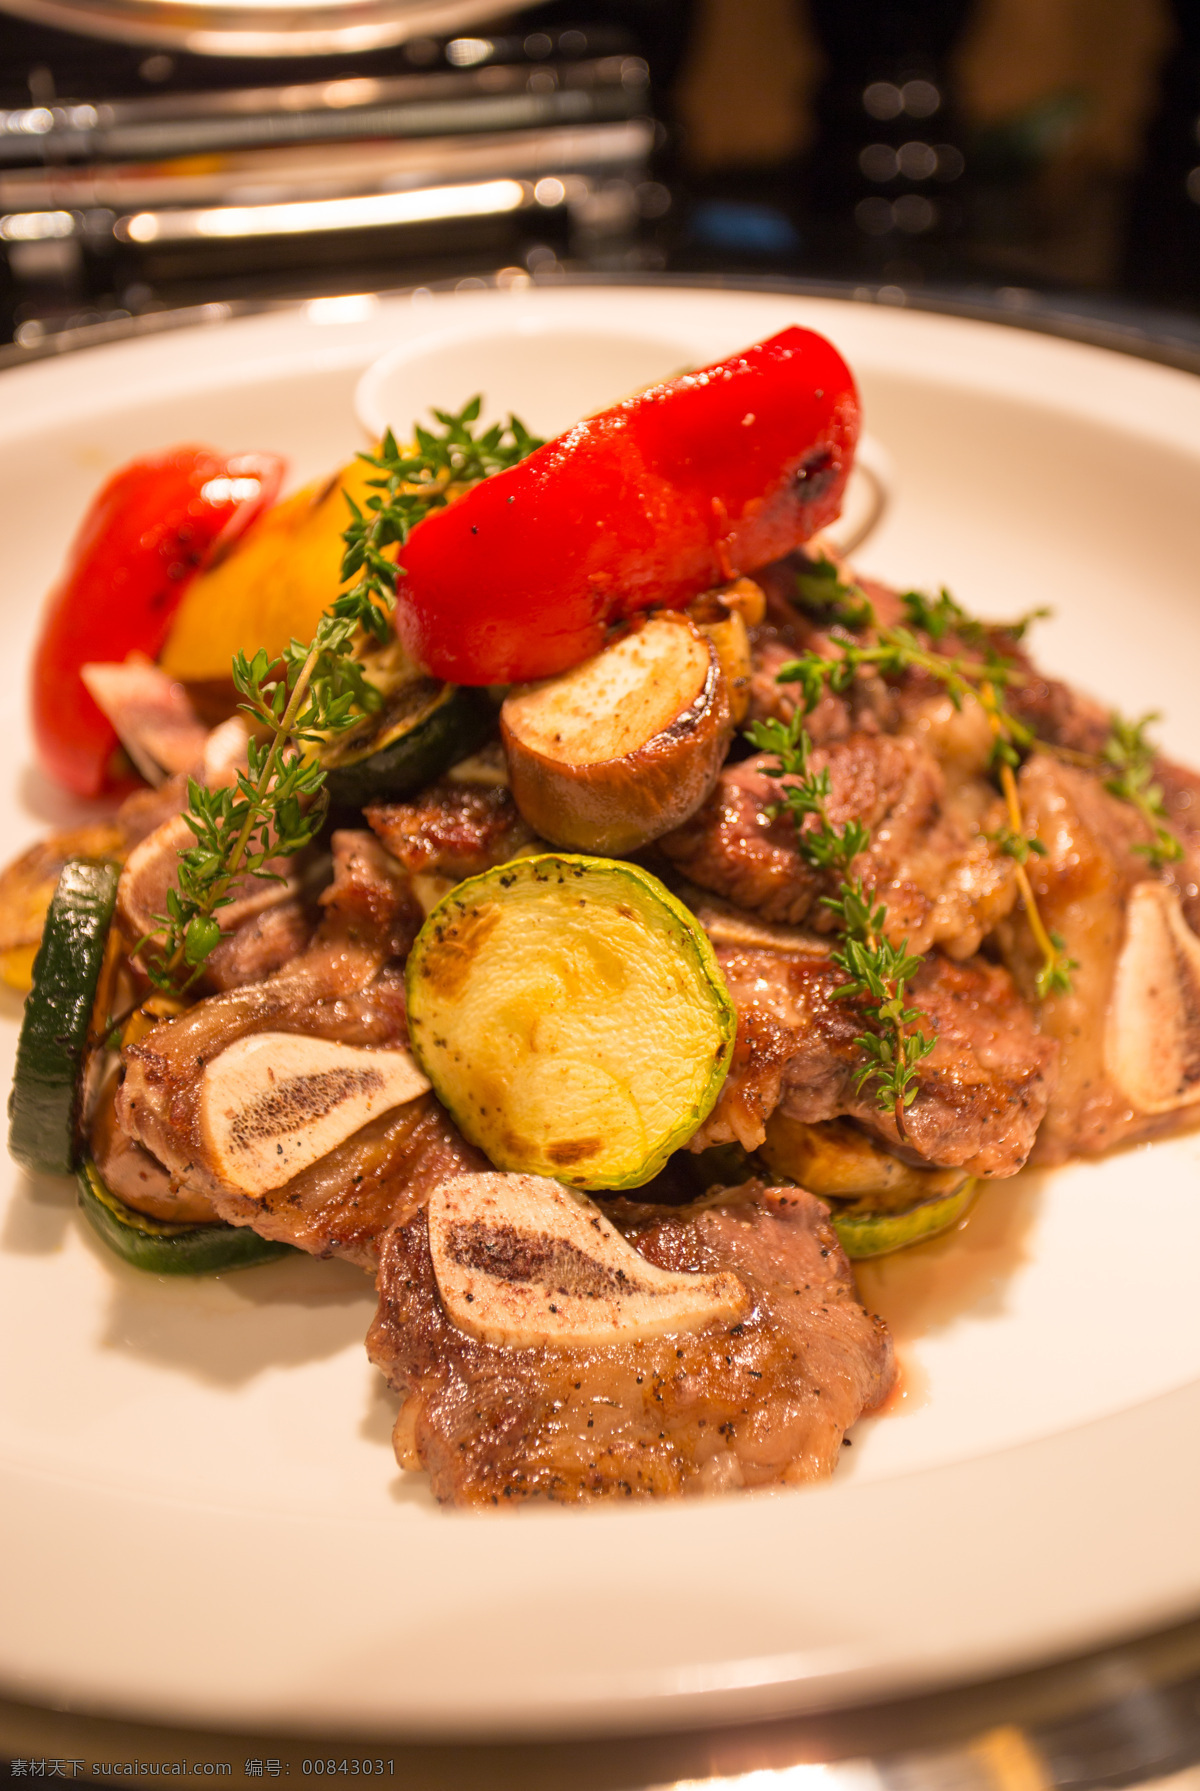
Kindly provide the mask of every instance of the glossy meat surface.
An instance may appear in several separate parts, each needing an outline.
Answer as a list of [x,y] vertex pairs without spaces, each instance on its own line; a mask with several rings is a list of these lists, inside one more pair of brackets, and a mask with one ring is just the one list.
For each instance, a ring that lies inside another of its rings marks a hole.
[[201,1073],[204,1066],[237,1040],[259,1031],[293,1032],[352,1045],[384,1048],[408,1043],[400,963],[419,921],[404,873],[370,834],[344,833],[334,837],[335,881],[321,898],[325,913],[308,948],[277,975],[209,998],[170,1022],[158,1025],[126,1051],[126,1077],[116,1105],[120,1127],[165,1166],[174,1184],[193,1197],[206,1197],[221,1217],[322,1256],[336,1253],[367,1264],[379,1234],[426,1193],[432,1181],[456,1168],[478,1168],[482,1160],[468,1148],[433,1097],[426,1096],[374,1121],[308,1169],[265,1196],[248,1196],[223,1180],[206,1145],[200,1118]]
[[890,1339],[883,1322],[864,1313],[823,1204],[801,1190],[770,1190],[751,1182],[692,1209],[649,1208],[625,1200],[605,1202],[605,1210],[630,1242],[651,1261],[673,1271],[734,1270],[749,1292],[751,1307],[741,1320],[610,1347],[513,1349],[477,1342],[450,1323],[432,1269],[424,1211],[391,1231],[383,1243],[378,1280],[380,1305],[368,1339],[369,1355],[405,1400],[395,1430],[400,1464],[426,1467],[439,1500],[478,1507],[531,1499],[565,1502],[811,1482],[832,1473],[846,1428],[887,1395],[895,1375]]
[[367,821],[393,857],[410,872],[447,877],[456,882],[509,860],[536,837],[521,816],[507,786],[455,781],[444,777],[408,801],[370,804],[365,812]]
[[1015,1173],[1027,1159],[1054,1083],[1057,1045],[1039,1032],[1033,1013],[1004,969],[978,958],[958,964],[934,951],[925,961],[910,987],[910,1004],[927,1018],[938,1038],[934,1050],[918,1067],[916,1099],[906,1113],[906,1138],[899,1139],[892,1111],[880,1112],[871,1089],[855,1087],[863,1059],[854,1041],[864,1028],[854,1002],[832,998],[843,977],[815,939],[808,950],[787,952],[719,945],[716,953],[738,1013],[738,1033],[731,1070],[712,1114],[692,1140],[692,1150],[733,1140],[752,1150],[763,1141],[765,1121],[779,1104],[792,1117],[812,1124],[846,1114],[926,1164],[963,1167],[976,1176],[1003,1176]]
[[213,1194],[215,1213],[230,1223],[249,1225],[260,1235],[292,1245],[318,1257],[339,1256],[369,1269],[375,1266],[382,1237],[392,1225],[405,1222],[425,1204],[434,1185],[452,1174],[489,1168],[486,1159],[466,1143],[434,1096],[429,1094],[380,1116],[283,1186],[257,1197],[230,1190]]
[[[888,909],[887,932],[895,944],[906,938],[915,952],[939,943],[954,956],[969,956],[1014,902],[1013,862],[996,852],[985,835],[1002,821],[1001,805],[987,790],[948,792],[946,778],[934,754],[916,740],[859,731],[815,751],[811,765],[830,776],[829,818],[837,828],[856,818],[871,831],[870,847],[855,860],[853,871]],[[791,813],[772,814],[788,781],[765,775],[777,760],[760,755],[725,767],[711,796],[693,817],[658,843],[665,856],[695,883],[772,922],[805,923],[827,932],[833,921],[821,898],[835,894],[839,877],[809,868],[799,851]],[[813,832],[817,818],[807,816],[804,830]]]

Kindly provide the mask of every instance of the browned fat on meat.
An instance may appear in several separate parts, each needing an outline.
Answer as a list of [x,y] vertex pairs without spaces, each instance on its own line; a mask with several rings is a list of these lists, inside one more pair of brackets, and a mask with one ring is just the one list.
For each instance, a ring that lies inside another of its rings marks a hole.
[[856,1087],[864,1062],[857,1040],[865,1025],[855,1002],[833,999],[843,976],[815,939],[807,948],[788,952],[718,945],[717,957],[738,1013],[737,1037],[731,1070],[713,1112],[690,1143],[693,1150],[733,1140],[752,1150],[762,1142],[766,1120],[778,1105],[791,1117],[811,1123],[846,1115],[917,1160],[989,1177],[1013,1175],[1027,1160],[1054,1084],[1057,1044],[1041,1034],[1034,1016],[1005,970],[978,958],[959,963],[933,952],[916,973],[908,998],[938,1042],[917,1069],[917,1096],[906,1114],[904,1140],[900,1139],[892,1111],[881,1112],[871,1087]]
[[605,1212],[647,1261],[674,1272],[734,1271],[749,1293],[748,1311],[697,1330],[608,1346],[507,1348],[470,1338],[447,1318],[434,1277],[424,1211],[388,1233],[380,1256],[378,1312],[368,1338],[368,1354],[404,1399],[394,1438],[401,1466],[427,1468],[437,1498],[470,1507],[533,1499],[567,1502],[810,1482],[831,1474],[847,1427],[888,1395],[895,1374],[887,1327],[859,1306],[850,1269],[821,1202],[800,1189],[767,1189],[752,1182],[692,1209],[650,1208],[623,1200],[605,1202]]
[[283,1031],[365,1047],[397,1047],[408,1043],[400,963],[420,921],[403,872],[369,833],[334,835],[335,879],[323,898],[324,916],[308,949],[276,977],[204,1000],[178,1018],[155,1027],[125,1053],[126,1077],[117,1102],[118,1122],[127,1136],[148,1148],[179,1188],[211,1200],[218,1215],[319,1255],[340,1254],[370,1264],[376,1238],[395,1217],[423,1198],[432,1181],[456,1169],[482,1165],[432,1096],[425,1096],[371,1122],[305,1171],[263,1196],[251,1196],[224,1181],[206,1147],[200,1115],[203,1068],[232,1044],[254,1032]]
[[445,777],[408,801],[371,804],[365,811],[366,819],[392,855],[411,872],[458,881],[508,861],[536,838],[518,811],[506,785],[456,781]]
[[219,1217],[209,1195],[182,1187],[174,1182],[164,1167],[116,1122],[117,1076],[115,1070],[99,1097],[90,1125],[90,1152],[107,1189],[136,1210],[169,1223],[212,1223]]
[[205,964],[205,983],[217,991],[231,990],[265,979],[293,963],[308,946],[314,930],[314,916],[311,906],[299,897],[288,898],[245,919],[220,941]]
[[[907,937],[911,950],[922,953],[936,943],[956,958],[970,956],[1015,900],[1014,865],[987,838],[1003,821],[1002,803],[982,783],[966,779],[951,791],[935,755],[914,739],[858,732],[813,753],[813,770],[830,772],[829,817],[836,827],[856,818],[871,830],[870,847],[854,861],[854,872],[887,908],[887,934],[896,944]],[[810,925],[829,931],[833,919],[822,898],[834,895],[840,875],[812,869],[799,854],[792,814],[773,812],[788,781],[765,775],[779,761],[763,755],[724,768],[709,799],[690,820],[658,842],[663,854],[692,881],[768,921]],[[809,815],[803,825],[811,832],[817,820]]]
[[285,1242],[323,1259],[335,1255],[372,1270],[377,1260],[380,1241],[390,1226],[403,1222],[424,1206],[433,1187],[450,1175],[489,1168],[486,1159],[465,1142],[434,1096],[426,1095],[372,1121],[346,1141],[280,1187],[258,1197],[223,1189],[212,1196],[216,1214],[228,1222],[247,1225],[265,1237]]

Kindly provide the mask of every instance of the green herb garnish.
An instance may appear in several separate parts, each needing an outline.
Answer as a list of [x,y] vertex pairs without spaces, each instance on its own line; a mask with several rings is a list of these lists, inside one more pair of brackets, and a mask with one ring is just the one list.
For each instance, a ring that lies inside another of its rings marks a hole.
[[765,768],[766,776],[795,780],[780,787],[781,802],[772,805],[772,813],[790,812],[794,820],[799,853],[813,869],[841,873],[837,896],[821,898],[838,919],[844,942],[831,956],[847,980],[833,992],[833,999],[860,998],[864,1014],[876,1028],[854,1039],[867,1061],[854,1080],[858,1090],[873,1082],[880,1110],[892,1113],[901,1139],[906,1136],[905,1111],[916,1096],[916,1065],[932,1050],[936,1040],[913,1028],[921,1014],[905,1005],[905,989],[923,960],[907,950],[907,941],[894,948],[883,935],[888,911],[883,904],[873,910],[861,880],[847,881],[851,864],[870,844],[869,830],[855,818],[839,829],[828,816],[831,778],[827,767],[815,772],[811,762],[813,745],[799,710],[785,723],[775,719],[754,723],[745,734],[750,743],[778,759],[778,768]]
[[208,788],[190,780],[185,817],[197,843],[180,853],[176,885],[167,892],[167,913],[158,917],[166,940],[146,965],[157,986],[176,995],[189,989],[222,936],[217,914],[234,900],[233,885],[246,876],[279,882],[270,861],[297,853],[318,833],[326,812],[325,775],[315,750],[380,708],[381,695],[367,679],[356,651],[366,640],[388,641],[399,568],[385,550],[404,543],[419,521],[480,480],[513,466],[541,444],[515,417],[474,437],[470,426],[478,417],[482,399],[475,397],[458,414],[434,411],[441,433],[415,426],[416,449],[402,453],[389,429],[378,454],[360,456],[383,475],[369,482],[375,491],[362,509],[345,493],[353,517],[345,532],[341,578],[358,580],[328,607],[310,643],[293,642],[273,665],[262,650],[249,659],[239,651],[231,671],[242,709],[263,736],[250,738],[247,767],[230,787]]
[[[1065,958],[1062,943],[1042,922],[1026,866],[1031,852],[1038,853],[1041,845],[1031,839],[1024,824],[1015,775],[1022,754],[1038,743],[1032,731],[1012,713],[1004,698],[1005,687],[1016,677],[1010,660],[996,648],[996,635],[1017,639],[1041,610],[1007,626],[990,628],[972,619],[944,589],[935,601],[913,591],[901,597],[910,626],[876,626],[869,642],[839,641],[839,656],[830,659],[810,651],[780,667],[777,682],[799,684],[805,713],[811,713],[826,691],[843,694],[863,669],[871,668],[883,675],[902,676],[907,670],[918,669],[937,679],[958,709],[969,696],[980,702],[987,713],[993,736],[991,759],[1008,811],[1008,823],[999,848],[1013,859],[1018,890],[1042,959],[1035,979],[1039,998],[1069,990],[1073,961]],[[979,650],[982,656],[976,660],[942,653],[925,646],[914,629],[936,642],[951,634]]]
[[900,1138],[906,1137],[905,1112],[916,1096],[917,1064],[934,1049],[937,1037],[925,1035],[915,1023],[924,1018],[919,1011],[905,1005],[905,991],[924,958],[907,950],[907,940],[895,947],[885,938],[886,906],[871,909],[871,900],[860,879],[852,885],[843,880],[837,898],[822,898],[841,923],[843,944],[830,955],[848,980],[833,992],[834,999],[857,998],[877,1029],[854,1040],[869,1061],[855,1078],[859,1089],[874,1081],[879,1110],[892,1113]]
[[1152,711],[1136,722],[1127,721],[1115,713],[1111,719],[1111,730],[1103,751],[1103,760],[1112,771],[1105,781],[1105,789],[1132,805],[1151,828],[1154,836],[1152,842],[1134,845],[1132,851],[1147,858],[1153,868],[1161,869],[1165,864],[1181,860],[1185,854],[1180,840],[1164,823],[1167,812],[1162,787],[1153,781],[1154,748],[1146,738],[1146,728],[1161,717]]

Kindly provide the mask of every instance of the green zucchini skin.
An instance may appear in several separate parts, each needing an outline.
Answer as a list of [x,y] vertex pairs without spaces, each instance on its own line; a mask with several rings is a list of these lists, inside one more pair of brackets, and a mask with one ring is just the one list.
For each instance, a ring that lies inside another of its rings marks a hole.
[[[695,917],[655,876],[636,864],[597,856],[546,852],[513,859],[457,884],[429,914],[406,962],[406,989],[411,1051],[461,1131],[499,1170],[548,1176],[581,1189],[616,1192],[645,1185],[695,1132],[716,1103],[732,1058],[738,1018],[711,945]],[[583,1064],[594,1093],[582,1094],[572,1067]],[[676,1003],[671,1031],[662,1026],[663,1004]],[[663,1105],[664,1078],[674,1087],[678,1106]],[[550,1043],[533,1045],[532,1034],[540,1022]],[[600,1030],[583,1040],[577,1028]],[[643,1054],[653,1049],[653,1069]]]
[[360,808],[373,801],[404,798],[437,777],[453,763],[477,750],[494,730],[497,712],[484,691],[424,679],[407,688],[387,708],[369,741],[330,749],[323,757],[327,787],[333,808]]
[[203,1275],[257,1265],[296,1252],[287,1244],[263,1238],[249,1228],[222,1224],[180,1225],[159,1221],[132,1209],[109,1190],[91,1159],[84,1159],[77,1172],[80,1205],[91,1226],[104,1243],[126,1262],[143,1271],[163,1275]]
[[977,1194],[978,1182],[969,1178],[962,1186],[953,1192],[921,1201],[908,1208],[870,1211],[866,1202],[855,1202],[852,1207],[832,1208],[831,1222],[846,1255],[852,1260],[863,1260],[904,1249],[950,1230],[965,1216]]
[[9,1101],[9,1150],[14,1159],[28,1169],[49,1174],[70,1174],[78,1159],[84,1070],[89,1031],[116,895],[119,872],[115,865],[72,859],[64,867],[46,918],[42,941],[36,957],[17,1047],[13,1086]]

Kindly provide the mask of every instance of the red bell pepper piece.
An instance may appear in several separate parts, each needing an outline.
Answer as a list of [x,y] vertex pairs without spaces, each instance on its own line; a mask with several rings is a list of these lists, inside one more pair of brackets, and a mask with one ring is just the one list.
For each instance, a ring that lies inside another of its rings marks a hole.
[[48,600],[32,671],[32,720],[39,757],[46,771],[78,796],[92,797],[131,781],[118,755],[117,733],[83,686],[79,668],[93,661],[122,661],[134,650],[155,658],[164,645],[171,621],[192,576],[224,550],[275,497],[287,463],[266,452],[227,457],[205,448],[181,447],[132,462],[113,475],[94,500],[73,541],[63,578]]
[[859,406],[853,378],[838,352],[819,334],[794,326],[714,366],[661,384],[587,420],[416,526],[403,549],[395,625],[406,650],[434,676],[462,684],[506,683],[540,678],[566,669],[601,649],[610,625],[649,607],[681,607],[702,591],[762,566],[799,545],[837,516],[858,436]]

